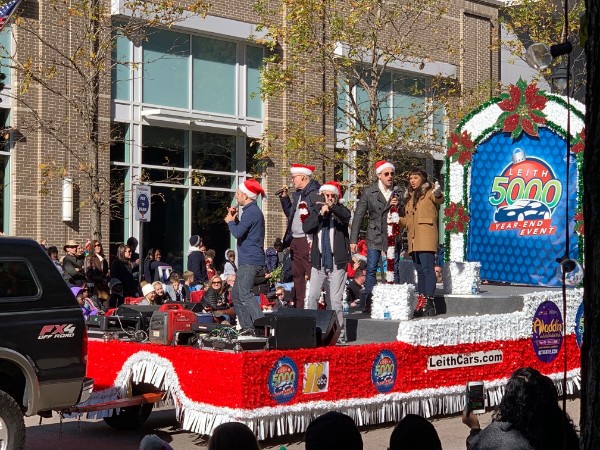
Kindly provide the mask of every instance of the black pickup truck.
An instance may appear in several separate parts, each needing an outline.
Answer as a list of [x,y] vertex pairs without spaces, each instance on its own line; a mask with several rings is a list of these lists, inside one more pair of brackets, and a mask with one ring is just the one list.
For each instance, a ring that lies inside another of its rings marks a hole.
[[48,417],[52,410],[62,410],[88,399],[94,381],[85,377],[87,357],[87,334],[81,310],[69,288],[44,251],[34,240],[0,236],[0,448],[17,450],[24,447],[25,437],[24,415],[29,416],[37,414]]

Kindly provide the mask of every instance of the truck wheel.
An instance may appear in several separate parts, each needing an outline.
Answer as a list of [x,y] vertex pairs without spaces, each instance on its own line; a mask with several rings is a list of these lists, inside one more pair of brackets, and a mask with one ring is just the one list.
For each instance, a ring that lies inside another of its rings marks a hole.
[[154,404],[150,403],[151,404],[144,404],[116,409],[111,417],[105,417],[104,419],[105,423],[114,428],[120,430],[129,430],[138,428],[143,425],[151,414]]
[[24,448],[25,442],[25,425],[22,411],[20,407],[10,395],[3,391],[0,391],[0,416],[0,450],[20,450]]

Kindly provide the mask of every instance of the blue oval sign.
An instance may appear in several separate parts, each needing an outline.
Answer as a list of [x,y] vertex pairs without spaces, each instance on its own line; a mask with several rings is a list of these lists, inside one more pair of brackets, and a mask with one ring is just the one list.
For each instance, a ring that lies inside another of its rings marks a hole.
[[396,359],[393,353],[388,350],[382,350],[376,357],[373,363],[371,376],[373,384],[378,391],[382,393],[390,392],[393,388],[396,380],[397,366]]
[[267,382],[271,397],[278,403],[286,403],[292,400],[296,394],[298,387],[298,370],[296,365],[293,360],[288,357],[283,357],[276,361],[270,371]]

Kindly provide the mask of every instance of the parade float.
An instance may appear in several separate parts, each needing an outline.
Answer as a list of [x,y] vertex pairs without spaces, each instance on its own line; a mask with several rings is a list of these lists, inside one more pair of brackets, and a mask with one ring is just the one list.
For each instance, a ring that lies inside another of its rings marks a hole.
[[[347,413],[359,426],[397,421],[410,412],[429,416],[461,412],[465,403],[465,382],[484,381],[488,407],[499,403],[508,378],[516,368],[531,366],[552,378],[560,391],[564,386],[570,394],[578,391],[580,379],[580,344],[583,330],[581,276],[580,270],[569,281],[565,294],[551,287],[562,283],[557,256],[566,255],[580,261],[582,251],[581,182],[580,166],[583,137],[583,106],[573,101],[569,110],[566,98],[544,92],[521,81],[499,97],[490,100],[464,117],[450,137],[446,161],[445,244],[446,248],[445,283],[448,294],[472,296],[472,284],[480,279],[540,286],[537,291],[521,294],[522,306],[516,311],[411,319],[415,298],[413,285],[378,284],[374,289],[373,321],[382,320],[385,308],[393,319],[384,323],[395,331],[389,342],[367,342],[290,350],[230,351],[185,346],[172,346],[114,340],[89,340],[89,374],[96,382],[91,404],[128,396],[135,385],[151,386],[165,393],[165,399],[173,403],[182,428],[208,436],[221,423],[231,421],[245,422],[260,439],[303,432],[314,417],[331,410]],[[571,132],[569,156],[566,150],[567,129]],[[98,418],[108,412],[93,413]]]

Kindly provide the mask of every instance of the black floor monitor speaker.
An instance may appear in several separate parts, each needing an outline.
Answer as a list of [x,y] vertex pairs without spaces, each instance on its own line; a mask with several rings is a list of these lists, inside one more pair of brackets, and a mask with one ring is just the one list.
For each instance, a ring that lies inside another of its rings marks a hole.
[[135,328],[147,331],[148,330],[152,314],[161,307],[157,305],[122,305],[117,308],[116,315],[128,321],[131,320],[137,320],[138,324]]
[[336,344],[341,332],[341,328],[337,318],[336,312],[332,310],[317,310],[307,309],[281,308],[272,314],[284,316],[293,316],[314,317],[316,322],[316,332],[317,346],[328,346]]
[[285,349],[313,348],[317,346],[316,329],[316,320],[314,317],[305,315],[280,315],[276,313],[271,313],[254,321],[254,325],[256,330],[256,336],[263,336],[269,339],[269,349]]

